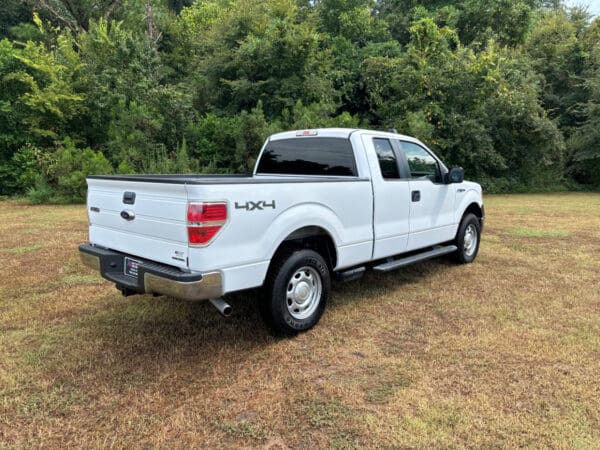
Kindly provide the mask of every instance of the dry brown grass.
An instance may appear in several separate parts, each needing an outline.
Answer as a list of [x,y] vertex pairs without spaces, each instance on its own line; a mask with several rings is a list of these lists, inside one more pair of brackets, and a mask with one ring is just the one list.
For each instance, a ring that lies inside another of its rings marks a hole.
[[234,316],[226,321],[208,303],[190,304],[146,296],[123,298],[111,285],[80,265],[75,245],[86,240],[86,216],[82,206],[27,206],[13,202],[0,202],[0,447],[231,448],[330,448],[533,447],[600,448],[600,195],[596,194],[492,196],[485,199],[488,218],[480,256],[473,265],[457,266],[441,259],[382,276],[371,273],[360,281],[335,287],[330,307],[316,329],[290,340],[271,338],[258,318],[250,297],[233,297]]

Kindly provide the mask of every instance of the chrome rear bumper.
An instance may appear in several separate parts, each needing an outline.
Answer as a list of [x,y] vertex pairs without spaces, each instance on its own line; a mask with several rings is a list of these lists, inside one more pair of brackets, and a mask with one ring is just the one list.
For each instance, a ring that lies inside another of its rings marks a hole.
[[[222,277],[219,271],[202,274],[184,272],[176,268],[95,246],[91,244],[81,244],[79,248],[81,260],[87,266],[99,271],[104,278],[115,283],[116,287],[125,295],[152,293],[190,301],[213,299],[221,297],[223,293],[222,284]],[[134,259],[138,264],[136,276],[125,274],[124,267],[125,258]]]

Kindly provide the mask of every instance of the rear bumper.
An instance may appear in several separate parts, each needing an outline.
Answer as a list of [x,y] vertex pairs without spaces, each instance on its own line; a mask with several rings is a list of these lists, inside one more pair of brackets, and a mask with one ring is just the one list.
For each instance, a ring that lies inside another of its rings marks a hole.
[[[133,294],[158,294],[186,300],[203,300],[220,298],[223,293],[221,272],[214,272],[203,274],[183,272],[176,268],[95,246],[91,244],[81,244],[79,248],[81,260],[87,266],[99,271],[104,278],[115,283],[116,287],[126,295]],[[137,272],[137,276],[126,275],[124,271],[124,261],[126,257],[133,259],[139,263]]]

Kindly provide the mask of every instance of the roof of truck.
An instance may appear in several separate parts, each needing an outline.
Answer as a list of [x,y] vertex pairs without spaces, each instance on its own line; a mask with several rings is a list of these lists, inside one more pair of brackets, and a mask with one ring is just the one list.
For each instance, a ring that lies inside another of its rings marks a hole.
[[413,141],[419,141],[413,137],[392,132],[387,132],[383,131],[353,128],[319,128],[315,129],[295,130],[278,133],[271,136],[269,140],[275,140],[295,138],[326,137],[349,138],[351,134],[357,133],[366,134],[375,134],[384,137],[397,138]]

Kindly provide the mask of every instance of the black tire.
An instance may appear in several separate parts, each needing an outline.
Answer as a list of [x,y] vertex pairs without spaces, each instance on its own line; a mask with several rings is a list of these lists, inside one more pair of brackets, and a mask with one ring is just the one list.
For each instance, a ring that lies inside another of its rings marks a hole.
[[[460,224],[457,235],[455,240],[455,244],[458,248],[457,252],[454,253],[454,260],[461,264],[465,264],[473,262],[477,256],[481,240],[481,227],[479,219],[473,214],[469,213],[464,216]],[[468,229],[471,233],[475,231],[476,241],[474,247],[465,244],[465,238]]]
[[[331,284],[331,276],[326,262],[320,254],[312,250],[303,249],[284,252],[273,261],[264,286],[264,295],[260,302],[262,316],[275,333],[288,336],[292,336],[309,329],[318,323],[324,311],[329,296]],[[306,310],[295,309],[297,298],[301,300],[306,291],[310,293],[302,306],[306,304]],[[300,273],[302,268],[308,269]]]

